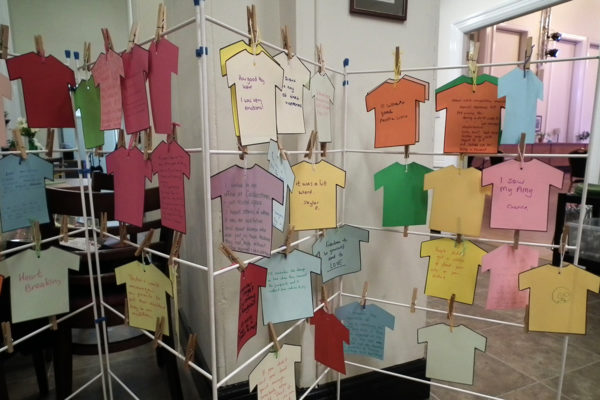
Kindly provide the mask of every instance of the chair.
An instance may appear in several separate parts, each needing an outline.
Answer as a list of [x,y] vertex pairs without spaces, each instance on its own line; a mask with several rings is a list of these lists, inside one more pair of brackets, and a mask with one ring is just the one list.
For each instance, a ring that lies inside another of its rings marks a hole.
[[[63,366],[56,374],[57,398],[63,398],[71,393],[72,385],[72,354],[97,354],[97,344],[76,343],[73,339],[72,329],[95,329],[93,310],[90,308],[60,323],[56,348],[58,348],[57,363]],[[124,285],[117,285],[114,268],[135,260],[135,247],[118,244],[112,247],[103,246],[99,249],[100,269],[100,277],[105,303],[124,314],[124,309],[126,294]],[[79,188],[54,188],[46,188],[48,208],[51,215],[65,215],[77,217],[83,214]],[[80,271],[70,275],[69,282],[71,311],[91,303],[91,287],[86,252],[76,252],[81,256]],[[112,176],[96,172],[92,178],[94,212],[97,219],[105,211],[109,221],[114,220],[114,192],[96,190],[113,188]],[[160,219],[155,219],[144,223],[142,227],[126,226],[131,241],[136,242],[138,233],[147,231],[151,228],[160,229],[159,241],[151,244],[151,248],[166,253],[170,250],[173,233],[170,229],[162,228]],[[166,367],[171,395],[174,400],[183,398],[177,367],[177,360],[172,354],[159,347],[156,352],[159,365]],[[120,340],[112,340],[108,331],[108,349],[104,349],[104,344],[102,339],[103,351],[116,352],[132,348],[150,342],[149,338],[142,334]],[[145,193],[144,210],[146,214],[160,209],[159,192],[158,187],[147,189]],[[123,320],[106,309],[106,327],[124,326]],[[53,236],[58,234],[57,227],[53,224],[49,224],[41,236]],[[152,260],[158,268],[167,273],[167,261],[156,257]],[[174,339],[172,334],[162,339],[173,348]],[[94,284],[98,293],[95,261],[93,261]],[[84,197],[89,216],[91,212],[87,191]],[[111,228],[108,232],[118,234],[118,228]],[[169,323],[172,327],[171,316],[169,312]],[[166,300],[170,311],[170,299]]]
[[[576,158],[572,157],[568,158],[570,169],[570,183],[568,191],[571,194],[574,183],[584,181],[587,158]],[[570,152],[569,154],[587,154],[587,150],[584,148],[580,148]]]

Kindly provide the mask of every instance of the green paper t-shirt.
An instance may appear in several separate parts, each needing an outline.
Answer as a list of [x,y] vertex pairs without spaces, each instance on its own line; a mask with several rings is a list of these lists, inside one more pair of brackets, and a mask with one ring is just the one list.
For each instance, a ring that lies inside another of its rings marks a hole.
[[407,165],[402,165],[396,162],[374,174],[374,190],[384,187],[383,204],[383,227],[402,226],[421,225],[426,224],[428,200],[428,193],[423,191],[424,175],[433,170],[414,162]]
[[77,87],[74,96],[75,107],[80,110],[82,123],[85,148],[89,149],[98,147],[104,145],[104,133],[100,128],[101,111],[100,100],[100,89],[95,84],[94,79],[91,75],[88,80],[82,80]]

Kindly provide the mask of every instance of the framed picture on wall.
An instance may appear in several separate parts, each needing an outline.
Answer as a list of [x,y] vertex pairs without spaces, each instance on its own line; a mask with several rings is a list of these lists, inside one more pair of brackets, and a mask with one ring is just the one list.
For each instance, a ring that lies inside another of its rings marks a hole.
[[542,117],[541,115],[537,115],[536,118],[535,132],[538,133],[540,133],[542,129]]
[[380,17],[405,21],[406,20],[407,14],[407,0],[350,0],[350,12],[353,13],[365,14]]

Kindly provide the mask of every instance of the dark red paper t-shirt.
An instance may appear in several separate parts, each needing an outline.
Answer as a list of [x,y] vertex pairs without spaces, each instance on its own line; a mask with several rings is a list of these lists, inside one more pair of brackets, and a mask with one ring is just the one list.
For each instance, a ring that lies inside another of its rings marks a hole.
[[178,74],[178,47],[167,40],[163,38],[158,42],[153,41],[149,48],[149,71],[148,78],[154,128],[155,133],[168,134],[172,133],[171,89],[171,74]]
[[319,309],[310,320],[310,323],[315,326],[315,360],[326,366],[331,368],[338,372],[345,374],[346,372],[345,368],[343,342],[350,343],[350,338],[349,331],[334,314],[330,314],[321,309]]

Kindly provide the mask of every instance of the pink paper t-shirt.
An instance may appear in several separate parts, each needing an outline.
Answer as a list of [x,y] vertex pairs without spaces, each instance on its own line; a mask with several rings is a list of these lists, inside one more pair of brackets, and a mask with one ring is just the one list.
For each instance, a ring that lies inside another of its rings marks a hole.
[[178,47],[167,40],[163,38],[159,42],[153,41],[149,48],[149,70],[148,77],[150,98],[154,128],[155,133],[168,134],[172,133],[171,89],[171,74],[178,74]]
[[120,78],[124,75],[122,57],[112,50],[109,50],[107,54],[100,54],[91,71],[96,84],[100,89],[101,115],[101,128],[102,130],[121,129],[122,106]]
[[482,257],[482,264],[481,268],[482,272],[490,270],[490,278],[486,308],[490,310],[498,310],[524,308],[528,303],[529,294],[528,291],[519,291],[519,283],[518,285],[519,274],[538,265],[539,254],[535,249],[525,246],[519,246],[516,251],[511,245],[504,245],[487,254]]
[[549,197],[550,185],[561,189],[563,181],[563,172],[538,160],[534,159],[523,163],[523,170],[519,161],[510,160],[482,170],[482,186],[493,185],[491,204],[491,211],[490,228],[540,231],[547,231]]
[[146,80],[148,72],[148,51],[136,44],[131,50],[122,54],[124,77],[121,81],[122,99],[126,133],[129,134],[137,133],[150,127],[149,116],[149,110],[146,89]]

